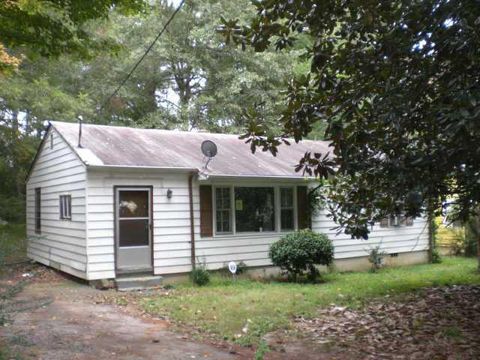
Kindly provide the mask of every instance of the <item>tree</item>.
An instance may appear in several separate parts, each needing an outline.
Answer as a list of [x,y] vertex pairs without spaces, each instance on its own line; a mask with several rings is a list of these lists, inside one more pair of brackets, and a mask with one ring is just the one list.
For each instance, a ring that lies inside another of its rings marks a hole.
[[[275,151],[282,138],[292,135],[298,142],[307,135],[318,121],[327,121],[326,138],[332,142],[334,156],[326,159],[318,154],[306,154],[300,163],[299,170],[326,176],[335,170],[336,176],[330,180],[328,195],[335,203],[332,213],[338,224],[354,237],[367,238],[370,224],[389,214],[402,213],[412,216],[438,209],[442,200],[451,196],[456,198],[459,209],[458,218],[465,218],[478,208],[480,200],[480,82],[480,8],[474,0],[387,1],[316,1],[312,0],[255,2],[258,15],[246,26],[235,20],[224,21],[222,31],[228,40],[252,45],[257,51],[264,51],[271,46],[281,49],[289,48],[302,37],[311,37],[313,46],[305,48],[303,56],[310,60],[309,75],[293,80],[288,87],[287,107],[281,119],[283,129],[266,148]],[[247,136],[256,137],[251,131]]]
[[39,55],[49,57],[56,57],[66,54],[73,54],[83,57],[91,57],[95,52],[106,47],[115,48],[116,44],[91,32],[87,24],[93,20],[108,18],[114,8],[118,11],[129,13],[140,11],[143,7],[143,0],[88,0],[84,1],[66,0],[30,0],[26,1],[16,0],[5,0],[0,3],[0,74],[6,72],[14,70],[20,65],[22,57]]

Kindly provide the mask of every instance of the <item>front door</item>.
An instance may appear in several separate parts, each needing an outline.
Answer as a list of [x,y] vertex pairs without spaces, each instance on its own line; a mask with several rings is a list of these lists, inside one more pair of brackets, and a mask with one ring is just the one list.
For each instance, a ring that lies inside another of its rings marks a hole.
[[151,188],[134,188],[123,187],[115,189],[116,201],[115,207],[116,215],[116,264],[117,272],[143,272],[152,270],[152,248],[151,193]]

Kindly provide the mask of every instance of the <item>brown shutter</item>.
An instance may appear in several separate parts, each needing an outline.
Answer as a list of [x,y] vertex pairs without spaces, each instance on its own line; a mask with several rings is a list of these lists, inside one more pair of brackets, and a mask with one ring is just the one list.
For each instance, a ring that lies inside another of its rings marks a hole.
[[298,228],[301,229],[311,228],[310,213],[309,209],[308,192],[307,186],[297,186],[297,208],[298,224]]
[[212,196],[212,186],[208,185],[201,185],[200,188],[200,235],[203,237],[209,237],[213,236],[213,219]]

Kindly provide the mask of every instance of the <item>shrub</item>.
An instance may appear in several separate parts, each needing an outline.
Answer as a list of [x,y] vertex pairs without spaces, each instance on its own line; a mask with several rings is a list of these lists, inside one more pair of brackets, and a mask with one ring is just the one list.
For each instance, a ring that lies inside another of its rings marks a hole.
[[380,246],[376,246],[376,247],[371,248],[369,252],[368,260],[371,264],[371,268],[370,271],[373,272],[377,272],[383,265],[383,259],[387,254],[383,251],[380,250]]
[[210,281],[210,274],[206,268],[206,265],[201,263],[197,263],[196,267],[190,272],[190,278],[195,285],[202,286],[208,284]]
[[330,265],[333,260],[333,245],[326,235],[316,233],[310,230],[302,230],[287,235],[275,243],[271,245],[269,255],[273,264],[286,271],[292,280],[297,281],[298,276],[302,276],[308,270],[308,278],[312,281],[316,279],[319,273],[315,265]]

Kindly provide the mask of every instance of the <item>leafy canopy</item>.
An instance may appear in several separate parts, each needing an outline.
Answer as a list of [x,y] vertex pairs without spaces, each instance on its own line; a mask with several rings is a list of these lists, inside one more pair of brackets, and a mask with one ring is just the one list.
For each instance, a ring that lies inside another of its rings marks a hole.
[[[459,216],[466,217],[480,202],[480,36],[480,6],[473,0],[381,1],[256,0],[257,16],[246,26],[235,20],[223,21],[222,31],[229,41],[249,44],[261,52],[273,46],[280,50],[295,47],[303,38],[311,38],[311,46],[304,47],[303,56],[311,62],[308,74],[291,82],[288,88],[287,107],[281,118],[283,129],[264,149],[275,151],[282,138],[292,136],[298,141],[307,136],[317,122],[328,122],[326,136],[333,144],[330,160],[314,154],[306,154],[298,170],[325,176],[335,171],[337,176],[330,180],[327,191],[334,219],[354,237],[368,237],[369,225],[388,214],[399,213],[416,216],[427,207],[434,209],[445,197],[455,197],[459,206]],[[256,137],[255,132],[249,132],[249,137]]]
[[84,57],[90,57],[94,52],[106,47],[114,47],[115,44],[92,33],[88,26],[91,20],[106,19],[114,8],[118,11],[128,13],[140,11],[144,5],[142,0],[84,0],[80,1],[70,0],[6,0],[0,2],[0,73],[16,69],[20,63],[23,55],[59,56],[63,54],[74,54]]

